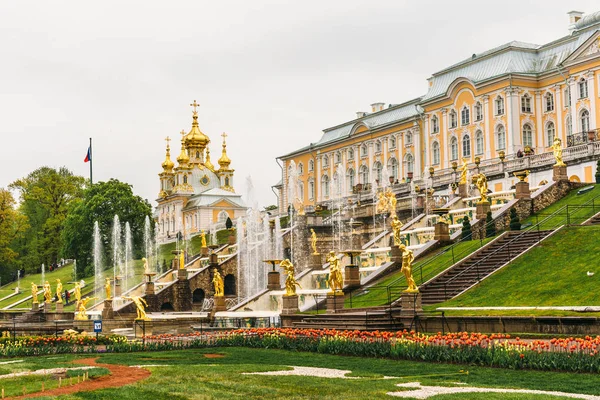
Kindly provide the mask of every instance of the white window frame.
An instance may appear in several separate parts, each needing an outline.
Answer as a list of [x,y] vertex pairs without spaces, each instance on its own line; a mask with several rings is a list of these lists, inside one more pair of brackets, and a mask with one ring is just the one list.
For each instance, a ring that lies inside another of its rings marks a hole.
[[530,149],[534,147],[534,140],[533,127],[529,124],[527,123],[523,125],[522,130],[522,142],[524,147],[529,145]]
[[546,146],[548,147],[552,146],[554,139],[556,136],[556,127],[554,122],[552,121],[548,121],[545,128],[546,140],[547,142]]
[[475,121],[481,121],[483,118],[483,107],[481,103],[481,102],[477,101],[475,105]]
[[477,130],[475,133],[475,142],[476,146],[475,147],[475,151],[476,155],[480,155],[483,154],[485,149],[484,142],[483,132],[481,130]]
[[464,106],[461,110],[461,126],[465,126],[470,124],[470,110],[468,106]]
[[554,111],[554,98],[553,94],[548,92],[544,97],[545,101],[545,112],[550,112]]
[[462,138],[461,142],[462,152],[463,157],[471,157],[471,144],[470,135],[466,134]]
[[435,141],[434,141],[432,145],[432,164],[435,165],[439,165],[440,163],[440,147],[439,142]]
[[494,101],[494,105],[495,115],[499,116],[500,115],[504,115],[505,111],[505,104],[504,99],[502,96],[498,95],[495,99]]
[[456,137],[452,137],[450,140],[450,160],[453,161],[458,160],[458,140]]
[[521,112],[524,113],[531,114],[532,112],[532,105],[531,96],[529,96],[530,95],[526,93],[521,98]]

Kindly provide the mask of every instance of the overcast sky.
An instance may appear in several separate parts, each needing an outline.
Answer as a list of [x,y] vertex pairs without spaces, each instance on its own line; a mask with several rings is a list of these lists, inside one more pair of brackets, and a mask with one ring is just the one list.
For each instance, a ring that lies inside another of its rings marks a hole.
[[[260,206],[276,203],[271,187],[281,178],[275,158],[320,139],[323,129],[354,119],[356,111],[367,111],[373,102],[399,103],[426,93],[426,79],[434,72],[472,55],[513,40],[542,44],[568,34],[567,10],[576,9],[588,13],[600,10],[598,0],[547,1],[327,1],[134,1],[4,1],[0,2],[0,121],[1,149],[0,188],[44,165],[63,166],[88,177],[88,164],[83,164],[90,136],[94,141],[94,181],[116,178],[134,185],[134,191],[155,205],[166,135],[177,139],[182,128],[189,132],[191,121],[190,103],[195,99],[200,103],[199,114],[200,129],[212,139],[211,154],[214,165],[220,154],[221,132],[228,132],[228,152],[235,172],[234,186],[239,193],[246,194],[246,177],[251,175]],[[179,153],[179,142],[175,142],[173,160]]]

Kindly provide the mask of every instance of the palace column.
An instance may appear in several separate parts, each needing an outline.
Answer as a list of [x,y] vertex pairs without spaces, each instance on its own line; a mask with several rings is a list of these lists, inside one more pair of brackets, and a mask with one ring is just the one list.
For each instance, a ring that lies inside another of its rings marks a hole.
[[422,150],[421,147],[421,134],[419,125],[417,121],[414,122],[413,137],[413,141],[415,148],[415,157],[414,174],[413,178],[416,180],[421,178],[421,174],[423,170],[422,160],[421,155]]
[[491,130],[490,121],[493,115],[493,112],[489,112],[489,96],[487,95],[482,96],[483,101],[483,105],[484,131],[484,139],[485,159],[491,159],[491,152],[492,148],[491,139]]
[[319,151],[315,160],[316,162],[315,186],[316,188],[315,199],[317,203],[323,200],[322,198],[321,189],[321,158],[320,151]]
[[544,136],[543,131],[544,133],[542,118],[542,100],[541,91],[537,90],[535,93],[535,102],[536,124],[536,130],[535,128],[536,135],[536,139],[535,143],[533,143],[536,148],[535,154],[543,153],[543,140]]
[[520,120],[519,122],[520,112],[518,90],[517,88],[507,88],[505,92],[508,102],[508,107],[504,108],[507,114],[508,129],[507,132],[507,154],[512,154],[516,153],[516,148],[521,145],[520,134]]
[[365,145],[367,145],[368,155],[368,175],[369,181],[372,185],[376,185],[375,179],[372,170],[374,162],[374,155],[373,142],[369,142]]
[[590,130],[594,130],[597,126],[596,119],[596,94],[597,90],[596,89],[594,72],[590,72],[586,75],[588,86],[588,95],[590,102],[590,119],[589,126]]
[[559,137],[561,139],[562,143],[566,144],[566,138],[563,133],[563,125],[565,122],[563,117],[562,104],[562,93],[561,86],[558,84],[554,86],[554,98],[556,117],[555,125],[556,133],[556,137]]
[[430,129],[430,116],[425,113],[423,120],[423,128],[424,148],[425,150],[423,154],[423,159],[424,169],[432,163],[429,160],[429,154],[431,150],[429,139],[431,134]]
[[448,169],[450,166],[450,156],[448,150],[449,140],[447,130],[447,114],[448,110],[445,108],[441,108],[441,117],[439,121],[440,127],[440,132],[439,136],[440,140],[440,156],[443,161],[443,168]]
[[[568,80],[569,87],[569,91],[570,103],[569,109],[571,117],[571,134],[577,133],[579,129],[577,123],[577,109],[576,105],[577,101],[577,91],[576,82],[574,78],[570,77]],[[563,142],[563,146],[567,145]],[[567,130],[568,133],[568,127]]]

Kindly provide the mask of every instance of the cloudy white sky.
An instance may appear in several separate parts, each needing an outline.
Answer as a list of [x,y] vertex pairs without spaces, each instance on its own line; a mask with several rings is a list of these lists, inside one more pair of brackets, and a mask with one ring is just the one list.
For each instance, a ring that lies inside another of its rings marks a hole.
[[274,158],[320,139],[322,129],[353,119],[356,111],[366,110],[374,102],[399,103],[425,93],[427,78],[434,72],[472,55],[512,40],[542,44],[567,34],[568,20],[566,13],[572,9],[588,12],[600,11],[598,0],[547,1],[389,1],[385,0],[255,1],[41,1],[0,1],[0,125],[1,149],[0,188],[42,165],[65,166],[77,173],[88,177],[88,164],[83,163],[90,136],[94,141],[94,180],[114,178],[133,184],[135,192],[153,203],[159,188],[157,175],[164,157],[164,136],[179,137],[178,131],[191,128],[191,108],[187,105],[195,98],[200,104],[200,127],[211,139],[213,162],[220,156],[220,133],[227,132],[238,192],[245,193],[246,177],[251,175],[260,206],[277,202],[270,187],[279,180],[280,170]]

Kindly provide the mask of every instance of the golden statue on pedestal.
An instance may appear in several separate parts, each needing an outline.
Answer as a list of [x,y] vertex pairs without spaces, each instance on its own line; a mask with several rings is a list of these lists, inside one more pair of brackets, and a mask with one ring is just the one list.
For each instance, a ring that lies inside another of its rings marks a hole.
[[402,253],[402,265],[401,272],[404,273],[407,282],[408,288],[403,292],[412,293],[418,293],[419,291],[413,278],[412,271],[412,264],[414,260],[414,256],[412,251],[407,248],[403,243],[399,246]]
[[31,285],[32,303],[35,304],[39,304],[38,297],[38,285],[32,282]]
[[56,279],[57,285],[56,289],[57,303],[63,303],[62,298],[62,294],[63,286],[60,280],[61,279]]
[[391,227],[393,231],[394,245],[398,247],[401,243],[401,234],[400,234],[403,224],[398,218],[395,214],[390,222]]
[[78,306],[77,313],[75,317],[75,320],[88,320],[86,312],[88,310],[86,309],[87,303],[96,298],[92,298],[86,297],[78,302]]
[[111,299],[111,282],[110,278],[106,278],[104,288],[105,286],[106,299]]
[[185,267],[185,255],[183,250],[181,250],[179,254],[179,269],[184,269]]
[[133,296],[129,297],[123,296],[122,298],[126,300],[130,300],[135,304],[137,311],[137,315],[136,320],[145,320],[147,321],[151,319],[147,316],[145,309],[148,305],[144,298],[143,298],[139,296]]
[[481,173],[472,176],[472,181],[478,189],[480,193],[480,199],[479,203],[487,203],[488,201],[488,195],[487,197],[488,188],[487,179],[485,175]]
[[336,255],[334,251],[331,251],[326,261],[329,262],[329,266],[330,268],[328,281],[330,289],[330,293],[337,294],[342,293],[343,285],[343,277],[339,258]]
[[460,175],[459,184],[466,184],[467,182],[467,162],[466,158],[463,158],[462,160],[462,164],[460,172]]
[[280,267],[287,273],[287,277],[285,283],[286,292],[285,296],[292,296],[296,295],[296,285],[301,289],[301,285],[296,281],[295,276],[294,266],[289,259],[285,259],[280,263]]
[[224,296],[224,283],[223,279],[220,274],[216,268],[214,268],[213,271],[213,277],[212,282],[214,286],[215,295],[213,296],[217,297],[221,297]]
[[388,199],[386,196],[385,192],[381,191],[378,194],[378,200],[376,206],[376,213],[382,213],[387,211],[388,207]]
[[75,283],[74,294],[75,298],[78,303],[81,302],[81,287],[79,282],[77,282]]
[[51,303],[52,301],[52,290],[50,285],[48,281],[46,281],[43,286],[44,292],[43,294],[45,299],[45,303]]
[[206,234],[204,230],[202,230],[201,233],[201,247],[206,248],[207,246],[206,238]]
[[319,254],[317,250],[317,237],[315,232],[314,229],[311,229],[311,245],[313,252],[312,254],[316,255]]
[[395,216],[396,214],[396,210],[397,200],[395,195],[392,190],[388,187],[386,190],[386,196],[388,200],[388,210],[390,213],[390,215]]
[[563,167],[567,165],[563,162],[562,153],[562,143],[560,138],[559,137],[555,137],[552,145],[553,153],[554,157],[555,157],[556,162],[555,166]]

